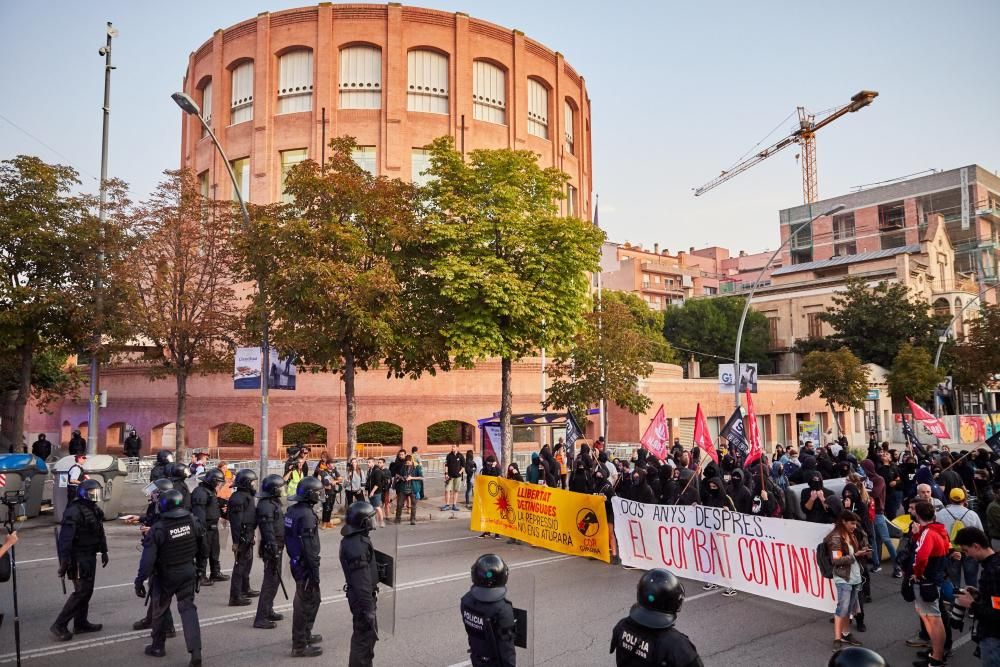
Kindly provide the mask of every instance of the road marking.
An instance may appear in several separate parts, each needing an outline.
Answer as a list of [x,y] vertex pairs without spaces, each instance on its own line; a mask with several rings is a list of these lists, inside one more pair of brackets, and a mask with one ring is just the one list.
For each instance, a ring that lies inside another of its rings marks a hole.
[[17,563],[19,565],[24,565],[26,564],[40,562],[57,560],[57,557],[49,557],[47,558],[43,558],[28,560],[18,560]]
[[472,665],[472,662],[468,660],[448,666],[451,667],[466,667]]
[[[55,644],[22,651],[21,655],[22,659],[38,658],[91,649],[137,639],[149,639],[149,630],[120,633],[97,639],[80,641],[67,645],[59,645]],[[442,583],[465,580],[470,576],[467,570],[456,574],[446,575],[408,582],[400,585],[396,591],[388,592],[379,595],[383,599],[396,592],[415,589]],[[227,614],[208,619],[200,619],[200,626],[204,627],[238,621],[254,619],[256,611]],[[519,569],[577,558],[567,555],[557,555],[511,564],[509,569]],[[342,593],[332,596],[322,598],[321,605],[346,601],[346,595]],[[15,662],[16,653],[0,654],[0,664]],[[291,611],[292,603],[274,606],[275,611]],[[119,584],[109,587],[128,585],[132,584]]]
[[466,536],[468,537],[452,538],[447,539],[411,544],[401,545],[397,548],[402,549],[418,547],[422,546],[433,545],[450,542],[474,539],[478,536]]

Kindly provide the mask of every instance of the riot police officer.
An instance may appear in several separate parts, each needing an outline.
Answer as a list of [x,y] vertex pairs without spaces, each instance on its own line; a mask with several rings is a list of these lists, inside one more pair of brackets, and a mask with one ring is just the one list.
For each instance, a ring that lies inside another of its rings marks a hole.
[[321,600],[319,567],[320,563],[320,543],[318,531],[319,522],[313,507],[321,500],[322,484],[318,478],[306,477],[299,482],[296,493],[288,499],[295,503],[286,513],[284,523],[284,539],[289,558],[291,572],[296,584],[296,590],[293,602],[292,637],[292,657],[314,657],[322,654],[322,649],[314,644],[322,642],[322,637],[311,632]]
[[498,665],[504,667],[513,667],[516,663],[516,652],[514,641],[516,624],[512,605],[506,598],[506,585],[510,569],[499,555],[486,554],[479,557],[471,568],[473,586],[461,599],[462,618],[467,634],[472,665]]
[[101,553],[102,567],[106,567],[109,561],[106,537],[103,523],[104,513],[97,505],[101,492],[101,484],[95,480],[85,480],[79,484],[77,497],[64,512],[58,537],[59,577],[69,576],[74,585],[74,592],[70,595],[50,631],[60,641],[70,640],[73,636],[67,628],[70,619],[74,621],[74,632],[78,634],[96,632],[102,630],[102,624],[91,624],[87,619],[90,599],[93,593],[96,574],[96,554]]
[[[139,518],[140,530],[143,537],[148,534],[149,530],[160,518],[159,505],[159,498],[165,491],[172,490],[173,486],[169,479],[161,478],[153,483],[155,487],[150,494],[150,498],[145,515]],[[153,605],[146,605],[146,617],[132,624],[133,630],[144,630],[152,627],[152,619]],[[172,615],[169,606],[164,613],[167,637],[174,637],[175,633]],[[152,597],[157,597],[159,593],[159,577],[154,573],[149,577],[149,592]]]
[[229,576],[223,574],[221,570],[219,522],[221,517],[221,510],[217,493],[226,480],[224,474],[219,469],[210,469],[204,475],[199,485],[191,494],[192,512],[202,523],[206,531],[206,540],[211,574],[201,581],[201,585],[209,586],[217,581],[221,582],[229,580]]
[[189,475],[189,471],[187,467],[182,464],[174,462],[166,465],[164,472],[166,477],[171,480],[174,489],[178,491],[182,497],[182,507],[190,512],[192,508],[191,499],[191,493],[186,481]]
[[283,619],[283,615],[273,610],[273,602],[278,590],[281,572],[281,559],[284,548],[284,513],[281,500],[285,483],[281,475],[273,474],[264,478],[258,497],[256,512],[256,519],[260,534],[259,555],[263,561],[264,573],[253,627],[264,629],[272,629],[278,626],[276,622]]
[[123,452],[126,457],[131,458],[137,458],[140,454],[142,446],[142,439],[138,436],[136,431],[132,429],[123,444]]
[[174,462],[174,457],[172,452],[161,450],[156,454],[156,462],[150,472],[150,482],[154,482],[159,479],[166,478],[166,466]]
[[233,485],[235,489],[227,504],[235,561],[232,574],[229,606],[247,606],[251,604],[250,598],[258,596],[260,592],[250,588],[249,576],[253,561],[253,552],[255,524],[255,501],[257,474],[253,470],[243,469],[236,474]]
[[376,509],[368,501],[356,501],[348,509],[345,516],[345,525],[341,528],[342,537],[339,556],[346,582],[347,597],[353,621],[349,663],[349,667],[370,667],[373,663],[375,644],[378,640],[376,607],[379,577],[375,551],[368,533],[375,528]]
[[620,667],[658,666],[675,667],[704,667],[696,649],[687,636],[679,632],[675,627],[676,618],[685,597],[683,586],[674,574],[664,569],[653,569],[643,574],[637,586],[637,603],[631,607],[628,617],[620,620],[613,630],[610,652],[616,654],[616,664]]
[[877,653],[869,649],[858,646],[853,646],[841,649],[834,653],[828,662],[828,667],[887,667],[886,661]]
[[145,536],[138,573],[134,583],[136,595],[141,598],[146,597],[145,580],[155,574],[159,581],[159,591],[150,601],[153,611],[152,643],[145,648],[145,654],[155,657],[164,657],[167,626],[164,616],[174,595],[184,631],[186,647],[191,656],[190,667],[201,666],[201,641],[199,621],[194,599],[198,580],[203,576],[207,558],[204,527],[182,504],[182,497],[178,491],[172,489],[162,493],[159,498],[160,518]]

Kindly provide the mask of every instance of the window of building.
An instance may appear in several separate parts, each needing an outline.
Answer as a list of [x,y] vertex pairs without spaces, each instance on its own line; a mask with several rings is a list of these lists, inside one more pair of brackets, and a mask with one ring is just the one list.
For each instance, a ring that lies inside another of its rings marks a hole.
[[808,337],[812,339],[823,337],[822,323],[823,324],[822,320],[820,319],[821,313],[816,312],[814,313],[808,313],[807,315]]
[[293,199],[285,191],[285,184],[288,174],[293,167],[307,159],[307,148],[287,150],[280,152],[281,172],[281,201],[284,203],[292,203]]
[[712,296],[718,294],[718,289],[715,287],[711,287],[705,286],[707,287],[703,287],[703,294],[707,296]]
[[[239,192],[245,201],[249,201],[250,195],[250,159],[248,157],[232,161],[231,165],[239,188]],[[232,197],[233,201],[237,201],[236,192],[234,192]]]
[[578,213],[577,195],[578,191],[573,185],[567,183],[567,217],[576,217]]
[[423,148],[413,148],[411,152],[411,182],[416,185],[423,186],[432,180],[432,177],[425,173],[431,166],[430,151]]
[[857,254],[857,248],[856,241],[852,241],[840,243],[835,243],[834,248],[834,256],[845,256]]
[[538,80],[529,78],[527,82],[528,106],[528,118],[527,129],[529,134],[548,140],[548,89]]
[[313,54],[311,50],[305,49],[298,49],[282,55],[279,59],[278,105],[277,114],[312,111],[313,71]]
[[565,138],[567,149],[570,154],[575,154],[574,143],[574,108],[567,100],[564,104],[564,112]]
[[231,121],[232,125],[252,120],[253,116],[253,76],[254,68],[253,61],[245,61],[232,70]]
[[905,216],[904,203],[900,201],[879,205],[878,210],[879,227],[880,231],[890,231],[903,229],[905,222]]
[[480,60],[473,62],[473,117],[478,120],[500,124],[506,124],[506,72],[494,64]]
[[790,414],[778,414],[775,419],[776,431],[776,443],[784,445],[792,444],[792,439],[789,438],[789,430]]
[[[201,114],[205,122],[206,126],[211,127],[212,123],[212,98],[213,90],[212,81],[208,80],[203,86],[201,90]],[[208,136],[208,131],[203,125],[202,130],[202,137]]]
[[409,111],[445,114],[449,114],[448,93],[449,83],[448,56],[429,50],[413,50],[408,53],[408,83],[407,106]]
[[207,199],[210,195],[209,174],[208,169],[198,174],[198,185],[201,196]]
[[380,48],[372,46],[352,46],[340,50],[340,109],[381,109],[382,60]]
[[906,245],[905,232],[901,230],[900,231],[891,233],[884,233],[880,235],[880,243],[881,249],[886,249],[899,248]]
[[834,241],[845,241],[855,238],[855,221],[854,212],[838,215],[833,216],[833,231]]
[[769,347],[772,349],[776,349],[780,347],[778,336],[779,325],[780,321],[778,317],[770,317],[767,319],[768,327],[768,333]]
[[653,277],[655,285],[656,284],[660,284],[661,282],[661,277],[658,275],[654,275]]
[[377,175],[376,158],[376,150],[375,146],[357,146],[352,152],[352,158],[357,165],[374,176]]

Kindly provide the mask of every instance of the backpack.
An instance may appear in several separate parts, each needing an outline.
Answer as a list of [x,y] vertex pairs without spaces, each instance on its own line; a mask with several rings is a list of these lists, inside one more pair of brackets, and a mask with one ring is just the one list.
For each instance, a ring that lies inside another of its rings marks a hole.
[[[949,540],[953,543],[958,532],[966,527],[962,519],[968,514],[970,510],[966,510],[963,514],[961,519],[955,519],[949,532]],[[950,511],[947,513],[952,516]]]
[[834,573],[834,567],[831,554],[828,546],[824,540],[819,543],[816,548],[816,562],[823,577],[827,579],[833,579]]

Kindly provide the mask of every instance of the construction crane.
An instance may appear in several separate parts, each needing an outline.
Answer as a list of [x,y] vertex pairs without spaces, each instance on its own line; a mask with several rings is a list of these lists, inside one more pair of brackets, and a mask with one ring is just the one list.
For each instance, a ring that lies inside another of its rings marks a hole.
[[851,98],[851,102],[845,105],[820,114],[820,121],[816,121],[817,114],[811,114],[803,107],[797,107],[799,128],[786,137],[735,165],[704,185],[694,190],[695,196],[699,196],[736,176],[792,144],[801,145],[802,167],[802,180],[804,203],[813,203],[819,199],[816,157],[815,135],[817,131],[848,113],[853,113],[871,104],[878,95],[876,91],[862,90]]

